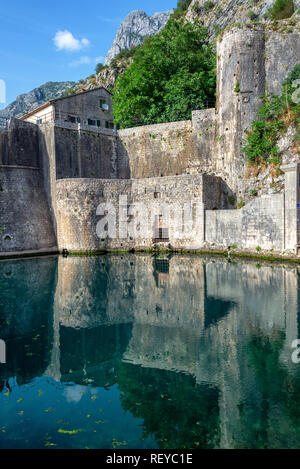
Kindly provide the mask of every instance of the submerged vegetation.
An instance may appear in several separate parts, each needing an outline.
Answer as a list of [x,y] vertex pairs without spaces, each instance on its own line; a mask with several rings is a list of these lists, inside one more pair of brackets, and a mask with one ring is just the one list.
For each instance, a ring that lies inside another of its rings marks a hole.
[[264,163],[280,164],[281,160],[277,143],[280,138],[290,125],[294,125],[297,130],[295,137],[295,147],[299,141],[300,137],[300,64],[297,64],[294,68],[284,83],[281,96],[273,95],[263,97],[263,103],[259,111],[259,119],[254,121],[250,130],[247,132],[246,143],[243,149],[249,163],[257,165]]
[[145,39],[144,44],[135,51],[133,62],[123,75],[119,77],[116,83],[113,100],[114,117],[116,122],[121,124],[123,128],[149,124],[190,119],[192,110],[197,109],[203,109],[207,104],[215,101],[216,79],[216,57],[212,46],[208,41],[207,29],[198,23],[192,24],[188,23],[184,24],[184,20],[171,17],[163,31],[153,37]]

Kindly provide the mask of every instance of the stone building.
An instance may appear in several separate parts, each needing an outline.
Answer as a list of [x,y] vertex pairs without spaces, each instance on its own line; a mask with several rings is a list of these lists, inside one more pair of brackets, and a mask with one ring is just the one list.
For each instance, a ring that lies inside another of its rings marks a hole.
[[114,128],[112,113],[111,93],[102,86],[93,90],[85,91],[72,95],[66,96],[49,101],[38,108],[21,117],[22,120],[38,125],[50,122],[61,122],[71,124],[78,129],[88,127],[94,127],[110,129]]

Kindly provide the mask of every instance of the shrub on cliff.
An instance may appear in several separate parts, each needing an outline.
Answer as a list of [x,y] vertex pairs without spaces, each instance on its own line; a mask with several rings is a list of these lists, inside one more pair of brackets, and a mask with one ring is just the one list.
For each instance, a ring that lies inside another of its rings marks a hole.
[[247,133],[246,139],[246,143],[243,149],[249,163],[253,164],[268,163],[280,164],[280,157],[277,143],[280,137],[286,128],[292,124],[296,126],[297,132],[295,144],[298,144],[300,121],[300,64],[297,64],[284,82],[281,96],[273,95],[271,97],[267,96],[262,100],[264,101],[259,111],[259,119],[254,121],[251,128]]
[[284,19],[289,18],[293,15],[294,11],[294,4],[293,0],[276,0],[272,7],[269,10],[267,14],[268,17],[273,20],[280,20]]
[[185,14],[187,11],[192,1],[193,0],[180,0],[177,2],[177,6],[173,13],[174,17],[178,17],[177,18]]
[[208,40],[207,30],[198,23],[193,24],[172,18],[163,30],[158,35],[146,39],[141,47],[136,51],[133,62],[124,75],[119,77],[116,83],[113,99],[114,120],[124,128],[140,125],[191,119],[191,110],[205,108],[207,101],[212,106],[215,100],[216,80],[216,58],[213,49]]

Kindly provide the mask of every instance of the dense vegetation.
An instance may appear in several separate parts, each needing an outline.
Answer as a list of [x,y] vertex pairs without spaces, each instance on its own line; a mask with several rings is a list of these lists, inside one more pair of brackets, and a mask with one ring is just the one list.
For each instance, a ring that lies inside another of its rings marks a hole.
[[269,163],[280,164],[280,157],[277,143],[280,137],[290,124],[296,125],[297,133],[295,137],[295,145],[299,143],[300,135],[300,64],[297,64],[289,75],[283,86],[282,92],[281,96],[273,95],[264,97],[262,106],[259,111],[259,119],[254,121],[251,128],[247,133],[246,144],[244,147],[244,152],[247,157],[249,163],[254,164]]
[[143,44],[134,51],[134,61],[124,74],[117,79],[113,100],[114,118],[123,128],[141,125],[190,119],[192,110],[204,108],[208,101],[211,106],[215,101],[216,79],[216,58],[213,48],[208,41],[207,30],[198,23],[185,25],[183,19],[172,16],[164,29],[158,34],[150,38],[146,38]]
[[293,15],[294,11],[294,4],[293,0],[276,0],[272,7],[269,10],[267,14],[268,17],[273,20],[280,20],[284,19],[289,18]]
[[177,2],[177,6],[175,10],[174,11],[174,17],[178,18],[179,17],[185,14],[188,9],[189,5],[191,4],[192,0],[180,0]]

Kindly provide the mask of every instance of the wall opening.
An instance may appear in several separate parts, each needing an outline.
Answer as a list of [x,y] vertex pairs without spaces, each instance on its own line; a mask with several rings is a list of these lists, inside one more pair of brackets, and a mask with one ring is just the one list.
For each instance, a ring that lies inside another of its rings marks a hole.
[[164,224],[162,215],[160,215],[156,217],[155,225],[154,242],[169,242],[169,228]]

